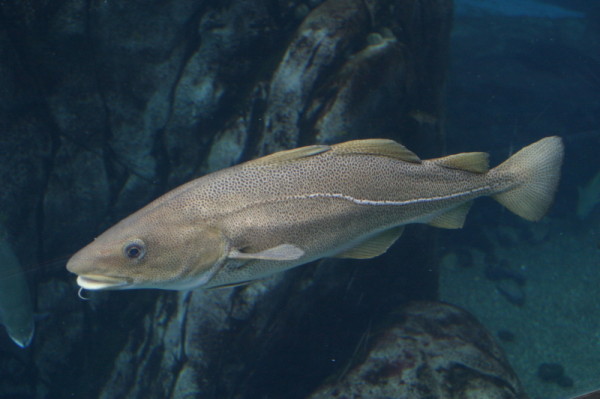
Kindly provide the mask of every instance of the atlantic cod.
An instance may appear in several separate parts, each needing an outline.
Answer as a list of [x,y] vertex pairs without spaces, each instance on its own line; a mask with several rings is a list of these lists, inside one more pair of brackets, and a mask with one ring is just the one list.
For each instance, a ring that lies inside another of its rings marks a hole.
[[483,196],[491,196],[514,213],[528,220],[539,220],[550,206],[558,183],[563,155],[563,145],[560,137],[548,137],[522,149],[496,168],[488,170],[488,154],[479,152],[457,154],[435,159],[423,160],[397,142],[385,139],[356,140],[334,145],[314,145],[276,153],[212,173],[182,185],[119,222],[74,255],[67,264],[67,269],[78,275],[77,282],[80,287],[90,290],[149,288],[176,290],[233,286],[246,283],[325,257],[366,259],[381,255],[397,240],[405,224],[422,223],[444,228],[461,228],[473,199]]

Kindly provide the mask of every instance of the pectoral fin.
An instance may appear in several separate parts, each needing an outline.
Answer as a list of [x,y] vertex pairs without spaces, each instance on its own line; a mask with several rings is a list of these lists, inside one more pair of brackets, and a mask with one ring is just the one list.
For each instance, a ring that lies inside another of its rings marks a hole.
[[304,255],[304,251],[300,248],[291,244],[281,244],[281,245],[258,252],[252,253],[242,252],[238,250],[234,249],[231,250],[228,257],[235,259],[256,259],[280,261],[289,261],[298,259]]
[[473,202],[469,201],[454,208],[442,214],[437,216],[428,223],[430,225],[436,227],[442,228],[453,229],[462,228],[464,224],[467,214]]
[[334,257],[339,258],[343,258],[366,259],[375,257],[385,253],[390,246],[400,237],[404,229],[404,226],[399,226],[382,232],[371,238],[350,249],[336,255]]

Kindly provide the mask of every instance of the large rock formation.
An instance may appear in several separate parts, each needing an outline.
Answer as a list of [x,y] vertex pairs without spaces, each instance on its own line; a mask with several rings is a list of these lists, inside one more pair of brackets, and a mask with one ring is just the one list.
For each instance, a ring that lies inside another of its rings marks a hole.
[[399,139],[421,155],[439,154],[441,105],[451,13],[451,0],[371,1],[354,0],[298,1],[236,0],[225,2],[76,0],[0,1],[0,171],[3,187],[0,198],[3,219],[22,264],[29,266],[39,318],[33,347],[22,355],[7,349],[0,371],[9,378],[2,388],[6,397],[203,398],[305,397],[352,355],[364,329],[408,299],[435,299],[437,269],[431,264],[432,231],[412,227],[398,246],[376,261],[324,261],[243,288],[190,293],[136,292],[97,293],[90,302],[79,301],[72,277],[49,261],[67,255],[93,239],[97,233],[164,192],[196,176],[272,151],[317,142],[335,142],[353,138],[388,137]]
[[365,357],[360,362],[355,359],[356,364],[311,395],[308,399],[357,398],[427,398],[452,399],[526,399],[526,395],[500,348],[483,326],[465,311],[446,304],[434,302],[414,302],[392,313],[385,326],[367,330],[362,341],[364,354],[357,350],[356,357]]

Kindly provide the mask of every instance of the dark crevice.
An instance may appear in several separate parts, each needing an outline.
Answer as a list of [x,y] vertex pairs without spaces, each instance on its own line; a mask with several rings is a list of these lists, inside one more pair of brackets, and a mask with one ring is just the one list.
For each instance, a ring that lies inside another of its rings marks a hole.
[[[329,99],[333,99],[339,92],[340,88],[335,86],[335,79],[341,76],[345,66],[352,56],[363,50],[363,43],[359,40],[355,40],[356,43],[339,41],[335,45],[333,50],[335,55],[331,61],[326,65],[320,68],[321,70],[314,82],[304,102],[305,107],[299,111],[299,145],[306,145],[313,144],[315,137],[314,124],[322,115],[323,105],[329,105]],[[328,97],[321,100],[322,107],[316,112],[310,109],[313,104],[319,96]],[[311,67],[320,47],[314,48],[311,54],[307,68]],[[367,36],[368,28],[359,34],[355,34],[355,37]],[[363,11],[365,14],[370,15],[369,9],[365,5]],[[369,21],[368,25],[372,25]],[[309,117],[309,110],[311,113]]]
[[[167,117],[164,125],[156,131],[152,152],[156,160],[155,180],[156,188],[155,195],[161,195],[168,187],[169,178],[172,172],[171,161],[168,149],[167,140],[167,128],[172,120],[174,111],[176,92],[188,64],[191,59],[202,45],[202,39],[198,31],[198,25],[208,6],[205,5],[194,12],[190,17],[182,29],[179,40],[174,41],[177,43],[181,42],[185,43],[180,64],[168,96],[168,104],[169,108]],[[176,53],[176,46],[171,52],[171,54]]]
[[249,117],[250,121],[248,125],[247,134],[247,138],[245,146],[240,156],[240,161],[245,161],[250,159],[257,155],[258,148],[260,143],[263,138],[264,127],[264,117],[267,106],[266,100],[260,98],[253,101]]
[[[96,90],[100,99],[104,121],[102,131],[102,142],[101,153],[97,154],[102,158],[106,175],[109,190],[108,203],[108,211],[114,209],[119,197],[121,191],[126,183],[129,174],[133,174],[142,179],[147,180],[147,178],[122,161],[113,150],[110,145],[113,136],[111,120],[111,111],[108,105],[107,95],[103,89],[100,67],[103,61],[97,58],[99,53],[91,34],[92,25],[91,18],[91,0],[87,0],[85,15],[85,34],[87,43],[90,47],[90,54],[94,61],[90,63],[94,79]],[[93,153],[98,153],[94,150],[86,147],[81,143],[77,143],[85,149]]]
[[[185,297],[181,304],[183,308],[177,308],[176,313],[183,312],[183,317],[181,317],[180,326],[180,348],[172,371],[174,375],[178,376],[186,364],[188,359],[185,350],[187,324],[189,305],[193,294],[190,290],[186,292],[178,295],[185,295]],[[176,387],[177,378],[173,378],[170,385],[167,390],[166,395],[168,398],[172,397]]]
[[32,94],[35,100],[28,112],[31,115],[39,116],[48,128],[46,133],[50,140],[51,147],[49,156],[43,160],[44,175],[42,180],[43,184],[39,192],[39,198],[36,205],[35,214],[37,249],[37,259],[41,264],[45,257],[44,232],[44,222],[45,218],[44,209],[45,196],[49,183],[55,157],[60,145],[60,129],[51,112],[47,100],[47,91],[37,71],[32,55],[27,52],[28,47],[27,42],[28,36],[16,18],[8,18],[5,13],[4,7],[0,7],[0,20],[7,34],[9,41],[12,45],[12,50],[16,56],[13,62],[19,66],[15,70],[26,86],[30,86]]
[[[45,232],[45,206],[44,208],[46,194],[50,183],[50,179],[54,168],[54,161],[59,148],[60,148],[60,140],[58,128],[55,124],[49,133],[51,142],[51,148],[49,157],[44,160],[43,171],[44,169],[43,186],[41,189],[36,211],[36,225],[38,256],[37,255],[38,262],[42,263],[47,252],[45,246],[45,242],[44,238]],[[54,120],[47,118],[53,121],[47,125],[52,126]]]

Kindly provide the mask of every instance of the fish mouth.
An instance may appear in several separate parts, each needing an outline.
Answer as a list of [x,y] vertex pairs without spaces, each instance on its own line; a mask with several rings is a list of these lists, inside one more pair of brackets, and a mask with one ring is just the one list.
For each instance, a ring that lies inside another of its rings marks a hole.
[[86,275],[81,275],[77,277],[77,284],[82,288],[89,290],[99,290],[118,289],[122,289],[133,284],[125,278],[113,277],[106,276],[93,274],[88,274]]

